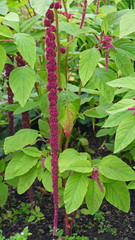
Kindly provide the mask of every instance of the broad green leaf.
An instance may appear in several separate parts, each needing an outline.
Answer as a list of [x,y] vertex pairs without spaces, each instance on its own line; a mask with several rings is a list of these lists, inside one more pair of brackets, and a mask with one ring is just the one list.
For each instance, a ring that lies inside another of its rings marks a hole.
[[130,197],[129,192],[125,183],[123,182],[113,181],[115,182],[109,183],[107,184],[106,182],[105,187],[105,191],[106,189],[105,196],[106,200],[116,207],[120,210],[125,211],[123,212],[128,212],[130,208]]
[[2,173],[5,169],[5,163],[4,159],[1,159],[0,162],[0,173]]
[[41,150],[40,152],[36,147],[26,147],[28,148],[23,148],[22,151],[27,155],[34,157],[36,157],[40,158],[42,154]]
[[135,91],[135,77],[127,76],[129,77],[125,77],[118,79],[114,80],[106,84],[112,87],[121,87],[125,88],[134,89]]
[[128,189],[135,189],[135,180],[133,181],[131,181],[127,186]]
[[44,137],[45,138],[49,138],[50,136],[50,128],[48,123],[46,119],[44,120],[39,119],[38,122],[40,132]]
[[21,24],[20,28],[21,32],[23,32],[30,28],[30,27],[36,23],[34,22],[38,22],[36,21],[42,16],[36,15],[38,16],[34,16]]
[[0,45],[0,76],[3,70],[6,59],[6,53],[3,47]]
[[128,116],[122,120],[118,128],[116,133],[114,149],[114,153],[116,153],[120,151],[129,145],[135,138],[135,116],[133,115],[129,115],[131,116]]
[[24,33],[16,33],[15,35],[14,33],[14,38],[15,38],[14,42],[16,45],[18,50],[21,54],[22,56],[33,69],[34,67],[34,66],[36,59],[36,43],[33,37],[28,34]]
[[14,38],[14,36],[12,32],[8,27],[4,25],[0,25],[0,35],[8,38]]
[[1,15],[5,15],[8,11],[8,8],[6,4],[6,0],[1,0],[0,3],[0,13]]
[[127,181],[134,180],[135,178],[135,172],[124,162],[119,158],[113,155],[108,155],[101,160],[99,164],[99,172],[106,177],[110,179],[121,181]]
[[113,13],[117,11],[117,8],[115,6],[107,5],[103,5],[101,8],[102,13],[105,15],[109,14],[113,12]]
[[96,137],[100,137],[104,136],[109,135],[111,136],[115,134],[116,130],[116,128],[114,127],[107,129],[101,129],[97,132]]
[[123,99],[118,102],[114,104],[108,109],[107,110],[106,112],[110,114],[114,114],[122,112],[126,110],[128,111],[128,108],[134,107],[135,105],[135,101],[132,99]]
[[11,185],[12,186],[17,187],[19,181],[19,177],[19,176],[12,179],[6,180],[7,184]]
[[74,36],[76,36],[77,31],[78,33],[79,27],[78,25],[74,23],[64,22],[60,22],[59,26],[59,30],[62,31],[63,31]]
[[13,5],[15,7],[21,7],[29,2],[26,0],[18,0],[20,1],[16,0],[7,0],[7,4],[9,8],[10,6],[12,9]]
[[5,14],[4,20],[11,21],[19,22],[19,15],[17,13],[13,12],[9,12],[6,16]]
[[64,194],[64,200],[66,211],[69,214],[78,209],[83,202],[85,196],[87,191],[88,184],[89,182],[87,177],[86,176],[75,173],[71,175],[70,176],[66,183]]
[[93,74],[91,79],[89,80],[92,81],[96,89],[97,88],[101,94],[107,101],[108,102],[112,102],[114,97],[114,92],[115,90],[110,87],[105,83],[107,83],[113,79],[117,78],[116,77],[116,73],[111,70],[106,71],[105,68],[96,68]]
[[129,57],[131,59],[135,60],[135,45],[131,40],[127,39],[121,39],[115,42],[113,42],[114,47],[115,45],[116,50],[120,51],[118,52],[121,53],[119,52],[126,54],[128,58]]
[[30,0],[30,4],[33,9],[34,9],[36,13],[42,16],[45,16],[45,14],[49,7],[53,1],[51,0],[37,0],[39,1],[35,0]]
[[45,173],[44,171],[42,181],[43,185],[47,191],[52,192],[53,192],[52,185],[52,174],[47,170],[45,170]]
[[3,20],[2,22],[3,24],[8,26],[12,28],[17,32],[19,32],[19,22],[13,21]]
[[76,161],[72,163],[68,166],[66,170],[76,171],[77,172],[84,173],[88,173],[92,172],[93,169],[90,162],[87,160],[79,160],[77,161]]
[[49,118],[49,101],[47,95],[48,94],[41,94],[39,97],[39,103],[40,109],[42,113],[45,118]]
[[119,125],[124,118],[132,114],[131,113],[130,111],[122,111],[124,112],[119,112],[115,114],[110,115],[107,120],[106,120],[104,125],[102,126],[105,127],[114,127]]
[[11,152],[17,151],[17,150],[21,149],[26,146],[33,143],[36,139],[38,136],[38,131],[31,129],[23,129],[19,130],[14,136],[7,137],[5,140],[4,144],[4,148],[5,154],[7,154]]
[[28,172],[19,178],[18,187],[17,185],[17,190],[18,194],[22,194],[28,190],[31,186],[35,180],[37,176],[37,169],[38,168],[34,167],[33,168],[28,171],[30,172]]
[[38,105],[39,107],[39,102],[37,101],[27,101],[24,107],[18,106],[14,112],[14,116],[15,114],[19,114],[30,110],[37,107]]
[[100,56],[100,55],[99,51],[95,48],[91,49],[89,49],[84,51],[81,53],[80,54],[79,71],[79,73],[82,83],[83,86],[88,82],[94,71],[98,63]]
[[19,103],[20,103],[21,107],[24,107],[28,99],[32,89],[36,80],[36,78],[35,71],[29,67],[27,66],[23,66],[25,67],[20,67],[15,69],[11,72],[9,80],[10,84],[10,86],[15,96]]
[[45,165],[44,163],[45,167],[46,169],[47,167],[47,169],[50,173],[52,168],[51,163],[51,156],[49,156],[45,158]]
[[5,174],[5,180],[6,180],[10,179],[9,180],[18,176],[23,175],[29,171],[33,166],[35,166],[39,158],[38,157],[34,157],[24,154],[26,153],[20,152],[16,154],[9,163],[6,169]]
[[0,206],[3,207],[7,200],[8,196],[8,186],[3,183],[0,183]]
[[[80,153],[77,151],[71,148],[65,150],[60,154],[59,158],[58,163],[59,161],[59,169],[60,173],[61,173],[67,170],[70,170],[70,165],[74,164],[77,160],[77,162],[82,161],[86,161],[88,157],[87,153]],[[90,171],[91,173],[91,168]]]
[[121,17],[120,22],[120,38],[121,38],[130,34],[134,32],[135,32],[135,23],[134,25],[135,21],[135,10],[131,9],[133,10],[128,10],[128,12],[124,15]]
[[105,191],[103,192],[101,192],[100,188],[96,180],[93,181],[93,179],[89,179],[88,191],[87,191],[85,199],[86,199],[86,203],[89,210],[89,213],[93,215],[100,207],[102,203],[105,193]]
[[109,52],[109,54],[114,61],[117,67],[121,72],[124,76],[127,76],[133,73],[134,71],[133,64],[130,59],[131,58],[127,57],[128,56],[122,53],[117,50],[115,50],[115,51],[111,49]]

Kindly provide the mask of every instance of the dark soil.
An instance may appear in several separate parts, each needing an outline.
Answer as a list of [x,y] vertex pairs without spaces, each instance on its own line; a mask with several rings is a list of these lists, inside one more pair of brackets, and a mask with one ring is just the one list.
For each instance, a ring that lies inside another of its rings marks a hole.
[[[81,214],[79,210],[78,212],[79,218],[76,219],[72,230],[71,236],[73,236],[72,234],[77,233],[76,237],[77,236],[85,236],[92,240],[126,240],[135,239],[135,191],[131,191],[131,208],[128,214],[120,211],[104,200],[102,205],[100,209],[99,208],[99,213],[94,216]],[[43,214],[45,218],[35,223],[29,223],[23,218],[19,215],[16,220],[3,219],[0,223],[0,226],[3,231],[3,235],[7,238],[14,235],[18,232],[20,233],[28,225],[29,231],[33,234],[27,238],[29,240],[49,240],[58,239],[58,237],[53,237],[51,231],[50,231],[53,227],[53,197],[51,194],[47,195],[41,193],[37,187],[38,186],[42,187],[39,182],[35,182],[33,188],[34,203],[40,207]],[[14,206],[15,209],[19,209],[21,202],[29,203],[29,196],[28,192],[19,196],[14,188],[12,188],[6,205],[4,209],[0,209],[0,214],[2,217],[2,213],[10,210]],[[104,140],[102,138],[97,144],[97,140],[89,133],[89,140],[91,147],[96,152],[95,157],[100,156],[104,156],[111,153],[104,149],[98,150]],[[59,209],[58,229],[64,229],[64,207]]]

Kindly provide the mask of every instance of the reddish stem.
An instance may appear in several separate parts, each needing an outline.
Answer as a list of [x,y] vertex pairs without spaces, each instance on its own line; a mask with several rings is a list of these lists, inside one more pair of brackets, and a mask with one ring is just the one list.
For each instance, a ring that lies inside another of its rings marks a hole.
[[65,235],[68,235],[69,237],[70,233],[69,231],[70,227],[70,226],[68,218],[68,214],[66,213],[66,209],[65,211]]

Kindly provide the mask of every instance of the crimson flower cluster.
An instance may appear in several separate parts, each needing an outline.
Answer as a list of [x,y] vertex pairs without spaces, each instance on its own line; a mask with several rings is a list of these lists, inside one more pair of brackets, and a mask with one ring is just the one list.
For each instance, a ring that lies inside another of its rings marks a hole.
[[53,184],[52,184],[54,200],[54,230],[53,235],[55,235],[57,229],[58,215],[58,153],[59,149],[58,136],[59,132],[58,123],[58,114],[57,101],[58,97],[57,94],[58,88],[57,90],[58,85],[57,80],[57,74],[56,76],[55,72],[57,69],[57,65],[55,57],[56,57],[56,53],[55,49],[56,47],[55,38],[56,38],[54,33],[56,30],[55,26],[51,25],[54,21],[54,13],[52,9],[51,11],[52,8],[57,9],[63,8],[59,2],[55,2],[57,3],[52,3],[46,14],[45,13],[46,18],[44,21],[44,26],[47,27],[46,30],[46,34],[47,36],[45,40],[46,46],[46,58],[48,62],[47,61],[46,68],[48,73],[47,76],[48,85],[47,83],[47,89],[49,92],[48,96],[49,102],[49,110],[50,118],[49,116],[50,126],[50,134],[51,132],[50,138],[50,142],[52,153],[51,157],[52,157],[51,161],[52,169],[52,180]]
[[94,182],[95,178],[96,179],[102,193],[103,191],[103,189],[99,179],[99,174],[97,169],[93,168],[93,171],[91,176]]
[[109,48],[112,49],[112,47],[115,51],[115,48],[111,42],[113,39],[112,40],[111,35],[105,35],[103,40],[98,43],[99,44],[103,44],[97,49],[99,50],[103,48],[104,46],[105,48],[105,55],[106,67],[106,71],[108,71],[108,52]]
[[[10,64],[5,64],[4,70],[5,68],[5,74],[7,81],[7,88],[8,102],[10,105],[14,103],[13,101],[13,97],[14,95],[10,87],[9,82],[9,76],[11,72],[14,68],[14,66]],[[9,132],[10,136],[14,135],[14,120],[13,111],[8,111],[9,123]],[[13,63],[14,60],[13,56],[12,58],[11,56],[10,58]]]

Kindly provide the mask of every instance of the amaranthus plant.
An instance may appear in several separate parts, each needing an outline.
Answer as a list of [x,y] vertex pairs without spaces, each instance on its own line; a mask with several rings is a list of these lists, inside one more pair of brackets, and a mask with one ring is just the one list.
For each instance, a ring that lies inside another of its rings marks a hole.
[[[77,0],[77,6],[74,6],[74,2],[64,0],[60,2],[54,1],[30,0],[25,7],[22,1],[9,4],[4,3],[5,8],[1,18],[2,23],[0,27],[0,47],[2,63],[1,73],[10,61],[5,55],[9,54],[13,56],[15,60],[9,75],[9,84],[16,103],[5,106],[5,110],[10,110],[15,115],[22,114],[22,127],[12,136],[6,137],[4,144],[4,151],[8,158],[4,158],[0,163],[0,168],[4,178],[0,179],[0,189],[4,189],[0,198],[0,206],[4,205],[8,195],[7,184],[16,187],[18,194],[22,194],[28,190],[37,178],[41,181],[46,190],[53,193],[54,203],[54,229],[53,234],[55,236],[59,222],[58,211],[64,204],[65,210],[65,235],[70,235],[76,217],[77,209],[81,210],[84,203],[86,203],[88,213],[92,215],[99,209],[104,198],[120,210],[128,212],[130,208],[130,197],[128,188],[134,188],[135,172],[129,165],[124,162],[123,152],[131,150],[130,156],[134,159],[135,145],[134,116],[129,110],[134,110],[135,106],[134,81],[134,70],[133,61],[135,61],[134,27],[133,23],[134,12],[129,10],[123,11],[122,5],[113,2],[111,6],[105,5],[100,7],[100,14],[96,15],[100,5],[98,1],[96,14],[94,3],[90,3],[85,0],[81,3]],[[72,148],[73,144],[73,133],[79,121],[91,124],[91,119],[102,128],[97,132],[97,137],[106,136],[99,150],[105,147],[110,150],[110,154],[102,158],[96,158],[88,147],[81,149],[78,137],[76,148]],[[37,130],[31,128],[34,122],[39,125]],[[34,116],[29,123],[29,115],[34,112]],[[7,81],[3,76],[3,81]]]

